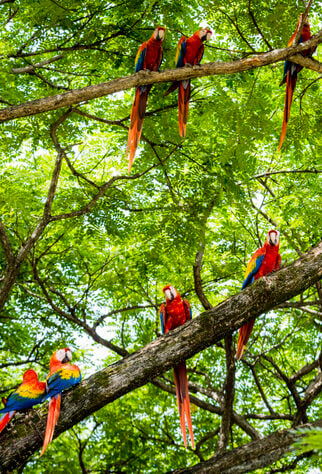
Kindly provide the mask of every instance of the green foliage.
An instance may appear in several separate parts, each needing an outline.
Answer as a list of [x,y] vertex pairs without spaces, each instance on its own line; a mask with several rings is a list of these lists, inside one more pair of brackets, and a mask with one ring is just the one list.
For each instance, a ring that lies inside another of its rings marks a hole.
[[299,433],[303,434],[302,438],[293,445],[299,453],[304,453],[311,450],[320,451],[322,450],[322,428],[317,428],[315,429],[298,429]]

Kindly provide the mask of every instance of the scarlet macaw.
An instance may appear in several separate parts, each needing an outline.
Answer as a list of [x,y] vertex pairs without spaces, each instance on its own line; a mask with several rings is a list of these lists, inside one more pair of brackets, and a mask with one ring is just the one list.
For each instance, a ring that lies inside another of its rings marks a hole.
[[[281,257],[279,253],[279,233],[275,230],[270,230],[264,245],[255,252],[248,263],[245,274],[245,278],[242,286],[242,290],[253,283],[256,280],[280,268],[281,261]],[[236,358],[240,360],[253,328],[255,322],[255,318],[253,318],[240,328],[237,346]]]
[[[152,85],[148,85],[146,86],[140,86],[136,88],[134,101],[132,107],[130,120],[131,120],[128,136],[128,141],[126,153],[126,158],[129,156],[128,172],[130,173],[135,154],[139,143],[142,130],[145,113],[148,94],[152,87]],[[135,73],[145,69],[152,71],[159,71],[162,62],[163,54],[163,50],[161,45],[164,39],[165,33],[165,28],[159,25],[154,31],[150,39],[146,42],[142,43],[138,50],[138,51],[135,61]]]
[[[199,65],[202,59],[204,52],[204,42],[210,40],[212,33],[213,32],[207,28],[197,31],[195,34],[188,38],[182,36],[177,46],[176,63],[176,69],[187,65]],[[190,79],[182,81],[176,81],[171,84],[165,95],[167,95],[175,90],[179,87],[178,96],[178,114],[179,130],[180,136],[184,138],[186,134],[186,127],[188,118],[188,114],[190,95]]]
[[[161,323],[162,333],[165,334],[179,326],[183,325],[187,321],[192,319],[192,312],[189,302],[185,299],[181,299],[180,295],[173,286],[169,285],[162,288],[166,298],[166,304],[162,304],[159,311]],[[181,428],[185,447],[187,447],[185,416],[187,421],[192,446],[194,449],[194,440],[192,426],[188,385],[186,366],[185,360],[174,368],[174,376],[178,407],[180,418]]]
[[30,369],[23,374],[23,382],[16,390],[9,395],[7,399],[3,399],[5,407],[0,412],[5,414],[0,418],[0,433],[13,417],[16,411],[29,408],[42,402],[45,394],[46,386],[46,382],[39,382],[37,373],[34,370]]
[[[297,74],[301,71],[303,67],[290,61],[286,60],[284,63],[284,69],[283,78],[279,86],[286,83],[286,90],[284,112],[283,121],[278,151],[280,151],[284,140],[285,139],[288,122],[290,114],[292,99],[296,84],[297,80]],[[303,26],[301,35],[299,40],[299,44],[300,43],[307,41],[311,38],[310,27],[308,21]],[[298,31],[302,16],[300,15],[296,29],[291,38],[288,44],[289,48],[292,44],[294,39]],[[315,52],[316,46],[303,51],[301,54],[304,56],[310,56]]]
[[57,351],[52,356],[50,362],[50,371],[46,383],[46,389],[47,393],[43,399],[43,401],[50,398],[45,436],[42,450],[40,456],[43,455],[49,443],[52,441],[55,428],[58,421],[60,411],[61,399],[61,395],[64,390],[68,389],[81,381],[81,374],[78,366],[70,364],[72,357],[71,351],[68,347]]

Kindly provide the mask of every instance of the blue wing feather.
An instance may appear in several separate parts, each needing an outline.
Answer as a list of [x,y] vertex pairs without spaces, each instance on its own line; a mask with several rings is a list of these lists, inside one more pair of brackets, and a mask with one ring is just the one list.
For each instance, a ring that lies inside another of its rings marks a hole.
[[181,42],[181,39],[178,45],[176,59],[176,68],[185,66],[184,65],[184,58],[186,54],[186,41],[185,37]]
[[257,272],[258,272],[261,265],[263,261],[265,254],[258,256],[255,261],[255,265],[253,269],[248,274],[245,279],[242,286],[242,290],[254,282],[254,279]]
[[164,305],[161,305],[160,310],[160,318],[162,334],[165,334],[164,317],[165,317],[165,309]]
[[140,72],[138,71],[143,70],[144,66],[144,62],[146,51],[146,47],[143,47],[141,50],[141,47],[140,47],[137,54],[135,62],[135,73]]

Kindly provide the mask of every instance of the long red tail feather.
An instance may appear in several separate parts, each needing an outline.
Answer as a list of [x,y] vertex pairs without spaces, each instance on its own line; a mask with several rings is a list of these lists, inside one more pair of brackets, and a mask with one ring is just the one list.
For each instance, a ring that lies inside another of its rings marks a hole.
[[242,356],[244,350],[248,341],[253,328],[255,322],[255,318],[249,321],[239,329],[239,336],[237,346],[236,356],[237,360],[240,360]]
[[129,156],[128,172],[130,173],[136,151],[140,141],[145,113],[147,101],[148,94],[151,88],[152,87],[147,86],[143,88],[138,86],[136,89],[135,96],[131,111],[131,121],[128,136],[128,141],[126,153],[126,158]]
[[184,81],[180,81],[179,87],[178,98],[178,114],[179,130],[180,136],[184,138],[186,134],[186,129],[188,117],[189,104],[190,96],[190,80],[186,80]]
[[52,441],[55,428],[59,417],[61,401],[61,394],[58,394],[50,400],[46,428],[44,441],[42,450],[40,456],[44,454],[49,443]]
[[8,412],[4,414],[0,420],[0,434],[3,430],[13,417],[15,413],[15,411],[11,411],[13,412]]
[[290,111],[291,107],[293,94],[295,89],[297,78],[297,76],[292,76],[289,70],[287,74],[286,86],[285,103],[284,110],[284,114],[282,127],[278,151],[280,151],[284,140],[285,139],[287,127],[290,115]]
[[174,368],[175,385],[176,389],[178,407],[180,419],[181,428],[185,447],[187,447],[186,429],[185,422],[185,418],[186,418],[192,446],[194,449],[194,438],[193,434],[191,416],[189,395],[187,373],[186,368],[186,364],[184,361]]

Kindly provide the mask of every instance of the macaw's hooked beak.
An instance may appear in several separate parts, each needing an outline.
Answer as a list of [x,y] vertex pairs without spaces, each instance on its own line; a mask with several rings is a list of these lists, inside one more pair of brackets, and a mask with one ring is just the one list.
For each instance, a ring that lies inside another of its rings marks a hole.
[[202,42],[208,41],[210,40],[212,35],[212,31],[211,30],[207,30],[201,37],[202,38],[200,38]]
[[161,43],[164,39],[165,33],[165,29],[161,28],[160,28],[155,31],[155,38],[157,41],[161,41]]
[[166,299],[171,302],[174,298],[174,296],[170,289],[166,289],[164,292]]
[[70,362],[68,356],[67,358],[67,353],[61,362],[62,364],[69,363]]
[[274,246],[278,244],[279,240],[279,236],[278,232],[274,231],[270,231],[268,235],[268,242],[269,244]]

